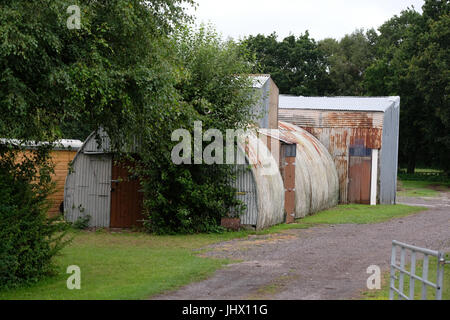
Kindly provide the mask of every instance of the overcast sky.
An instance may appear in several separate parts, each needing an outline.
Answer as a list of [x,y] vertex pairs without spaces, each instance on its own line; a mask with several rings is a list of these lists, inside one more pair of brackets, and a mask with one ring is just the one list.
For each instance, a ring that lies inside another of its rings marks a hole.
[[236,39],[250,34],[255,35],[259,33],[268,35],[275,30],[280,38],[293,34],[298,35],[308,30],[314,39],[319,40],[329,37],[338,39],[358,28],[376,28],[394,15],[398,14],[409,6],[413,5],[417,11],[421,11],[424,0],[195,0],[198,4],[197,11],[190,10],[197,18],[197,22],[212,23],[224,37],[232,37]]

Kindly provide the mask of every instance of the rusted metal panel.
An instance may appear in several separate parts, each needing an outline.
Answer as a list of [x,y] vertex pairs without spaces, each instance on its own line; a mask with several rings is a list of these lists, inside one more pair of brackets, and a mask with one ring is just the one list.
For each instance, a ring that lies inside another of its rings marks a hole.
[[349,195],[348,199],[350,203],[370,204],[370,194],[371,172],[371,157],[350,156],[349,171],[349,187],[348,189]]
[[303,128],[310,133],[320,141],[327,148],[335,163],[339,178],[339,203],[347,203],[349,195],[348,185],[349,149],[351,145],[362,141],[363,147],[371,149],[377,149],[381,148],[382,129],[370,128],[323,128],[308,127]]
[[295,218],[295,210],[296,186],[295,182],[296,158],[296,144],[287,144],[283,143],[281,147],[282,151],[281,153],[282,165],[280,168],[284,183],[285,198],[285,202],[284,206],[286,215],[286,223],[293,223]]
[[340,203],[348,203],[348,186],[349,146],[357,141],[363,140],[364,147],[371,149],[379,149],[379,182],[380,188],[377,188],[380,204],[394,204],[396,195],[396,177],[398,162],[398,146],[400,97],[370,98],[351,97],[333,98],[280,97],[279,120],[295,124],[305,129],[317,138],[326,147],[333,158],[339,175],[340,195]]
[[363,111],[359,112],[345,111],[308,110],[308,109],[279,109],[279,120],[292,123],[302,127],[338,128],[377,128],[381,129],[383,126],[383,112],[369,112]]

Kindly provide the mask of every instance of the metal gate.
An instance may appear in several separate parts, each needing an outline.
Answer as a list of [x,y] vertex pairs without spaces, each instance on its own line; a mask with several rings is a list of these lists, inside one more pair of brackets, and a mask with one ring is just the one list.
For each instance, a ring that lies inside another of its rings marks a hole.
[[[444,272],[444,267],[446,263],[444,253],[414,246],[399,242],[394,240],[392,244],[391,267],[390,272],[390,284],[389,299],[393,300],[396,292],[399,299],[414,300],[415,292],[415,280],[419,281],[421,284],[421,300],[426,300],[427,296],[427,288],[430,287],[436,289],[436,300],[442,300],[442,292]],[[428,277],[429,273],[429,257],[437,257],[436,283],[430,281]],[[417,254],[422,254],[423,256],[422,276],[416,275],[416,264]],[[407,294],[403,292],[404,290],[405,274],[409,279],[409,293]],[[407,249],[410,254],[410,271],[407,270],[405,265],[406,261]],[[397,264],[397,248],[400,248],[400,265]],[[394,286],[397,279],[398,281],[398,287]],[[399,277],[396,276],[396,271],[399,271]]]

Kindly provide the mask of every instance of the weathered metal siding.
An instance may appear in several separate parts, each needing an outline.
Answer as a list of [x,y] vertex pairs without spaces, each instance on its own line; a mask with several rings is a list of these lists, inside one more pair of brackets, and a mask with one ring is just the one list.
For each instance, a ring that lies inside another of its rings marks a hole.
[[98,155],[79,153],[74,159],[72,172],[67,176],[65,189],[64,207],[67,221],[74,222],[79,218],[88,215],[92,216],[89,223],[91,227],[110,227],[111,181],[111,167],[112,161],[109,155]]
[[339,183],[338,176],[335,165],[331,156],[323,144],[311,134],[295,125],[279,121],[280,134],[283,136],[289,136],[297,145],[295,176],[296,206],[295,213],[297,219],[334,206],[338,203],[339,189]]
[[253,81],[253,87],[257,92],[258,97],[258,101],[254,108],[253,113],[254,115],[258,116],[257,122],[260,128],[269,128],[276,129],[278,124],[278,111],[279,93],[279,89],[269,75],[260,74],[262,75],[252,75]]
[[86,153],[101,153],[110,152],[110,140],[107,134],[102,130],[100,130],[98,134],[92,133],[87,139],[83,147],[83,152]]
[[368,112],[315,110],[293,109],[279,109],[279,120],[292,123],[306,130],[319,140],[327,149],[334,161],[339,179],[339,203],[348,203],[348,187],[349,147],[357,141],[362,140],[366,148],[375,149],[380,149],[382,145],[383,126],[384,116],[384,112]]
[[246,206],[246,212],[240,216],[241,224],[244,225],[249,225],[256,226],[257,222],[258,211],[258,207],[257,192],[254,178],[251,169],[246,165],[236,165],[236,179],[233,184],[237,191],[237,199],[241,200]]
[[273,156],[262,140],[258,138],[255,132],[250,132],[244,137],[240,137],[238,145],[240,150],[244,152],[249,162],[256,190],[257,213],[256,228],[257,230],[261,229],[284,222],[284,184],[280,173],[278,164]]
[[65,217],[67,221],[74,222],[80,217],[91,215],[89,226],[93,227],[110,227],[110,221],[111,189],[112,155],[103,154],[103,150],[109,148],[109,139],[104,135],[102,135],[102,144],[100,149],[95,138],[95,134],[91,134],[78,152],[73,161],[71,170],[66,179],[64,194],[64,203]]
[[388,109],[387,109],[384,115],[384,122],[382,142],[383,146],[380,152],[380,179],[379,198],[381,204],[396,204],[397,175],[398,165],[398,152],[399,130],[400,108],[400,98],[398,97],[392,99],[393,105]]
[[293,123],[300,127],[331,128],[375,128],[382,129],[383,125],[383,112],[367,112],[345,111],[312,110],[306,109],[279,109],[279,121],[283,121]]

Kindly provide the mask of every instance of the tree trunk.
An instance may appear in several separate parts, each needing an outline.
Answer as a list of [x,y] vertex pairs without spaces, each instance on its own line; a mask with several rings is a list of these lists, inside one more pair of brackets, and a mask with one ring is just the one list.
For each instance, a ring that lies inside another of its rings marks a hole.
[[409,174],[413,174],[415,173],[416,161],[416,154],[414,153],[409,156],[407,166],[407,173]]

